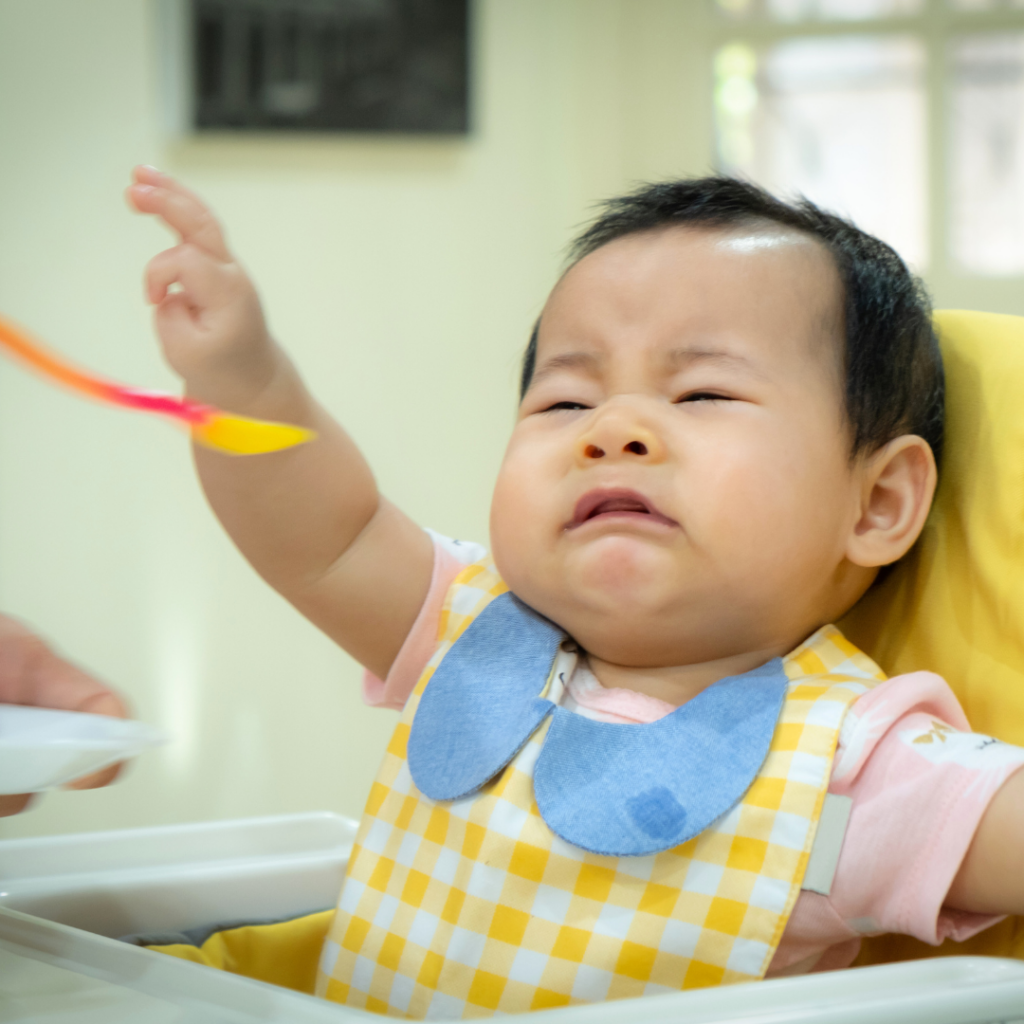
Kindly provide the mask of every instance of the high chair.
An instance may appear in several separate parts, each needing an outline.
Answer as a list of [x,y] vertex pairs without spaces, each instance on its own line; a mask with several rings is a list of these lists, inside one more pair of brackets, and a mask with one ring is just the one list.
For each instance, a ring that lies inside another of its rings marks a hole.
[[[0,842],[0,1021],[310,1021],[379,1020],[373,1015],[309,997],[317,953],[351,848],[356,822],[323,814]],[[927,668],[944,676],[958,695],[975,730],[1024,746],[1024,352],[1024,318],[955,311],[935,314],[948,377],[946,447],[938,492],[926,529],[912,552],[839,623],[840,628],[890,674]],[[714,1021],[903,1024],[1024,1024],[1024,919],[1012,918],[961,944],[948,942],[937,949],[898,935],[865,941],[858,969],[736,986],[542,1011],[552,1023],[686,1020],[689,1024]],[[283,919],[288,923],[235,927],[201,945],[168,949],[175,957],[115,940],[130,933],[179,931],[217,922]],[[225,968],[215,971],[189,959]]]
[[[838,624],[849,639],[874,658],[889,675],[924,669],[941,674],[956,694],[974,730],[1024,747],[1024,401],[1024,318],[964,311],[941,311],[934,317],[942,348],[947,383],[945,449],[935,502],[923,534],[907,557]],[[1024,958],[1024,918],[1010,918],[963,943],[946,942],[939,949],[900,935],[868,940],[857,963],[865,964],[943,955],[981,954]]]

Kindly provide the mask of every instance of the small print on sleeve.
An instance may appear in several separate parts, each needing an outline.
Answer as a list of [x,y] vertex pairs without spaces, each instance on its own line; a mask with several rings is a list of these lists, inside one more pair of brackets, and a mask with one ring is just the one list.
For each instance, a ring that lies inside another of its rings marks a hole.
[[1024,762],[1024,749],[982,734],[961,732],[938,720],[932,720],[928,726],[911,729],[900,733],[901,740],[918,755],[935,764],[953,764],[967,769],[980,770],[1001,769]]

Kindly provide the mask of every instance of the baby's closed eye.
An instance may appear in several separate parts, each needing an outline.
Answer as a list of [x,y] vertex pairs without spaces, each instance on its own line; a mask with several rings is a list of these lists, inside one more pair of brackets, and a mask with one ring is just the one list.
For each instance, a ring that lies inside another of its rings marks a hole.
[[706,391],[694,391],[683,395],[676,399],[676,404],[696,402],[733,401],[732,396],[714,392]]
[[568,401],[560,401],[549,406],[543,409],[542,412],[563,411],[578,411],[590,409],[591,407],[578,402]]

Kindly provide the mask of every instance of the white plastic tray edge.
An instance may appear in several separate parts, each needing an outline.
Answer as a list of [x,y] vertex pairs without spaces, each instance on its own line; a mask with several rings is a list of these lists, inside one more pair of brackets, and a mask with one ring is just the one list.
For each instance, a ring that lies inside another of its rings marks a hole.
[[[646,1024],[736,1022],[751,1024],[993,1024],[1024,1017],[1024,965],[1016,961],[965,957],[882,966],[796,979],[784,979],[722,989],[664,995],[545,1011],[537,1018],[547,1024],[622,1024],[642,1017]],[[216,1010],[224,1019],[246,1024],[253,1021],[329,1022],[381,1020],[374,1014],[326,1003],[305,995],[224,973],[0,907],[0,944],[10,951],[200,1011]]]
[[[314,847],[323,851],[351,845],[358,827],[357,821],[329,812],[305,813],[113,830],[0,840],[0,876],[9,879],[26,875],[35,878],[51,873],[62,874],[66,868],[53,871],[45,866],[50,860],[59,864],[69,858],[78,866],[99,855],[106,869],[140,865],[140,853],[154,851],[143,861],[152,864],[195,859],[204,861],[238,858],[238,854],[229,852],[241,848],[249,850],[290,831],[305,836],[319,832],[324,838]],[[271,843],[272,849],[261,849],[259,855],[272,856],[295,851],[295,845]],[[308,841],[299,847],[304,853],[312,852]],[[174,857],[168,856],[169,847],[174,850]]]
[[862,968],[720,988],[652,996],[637,1000],[577,1006],[541,1013],[545,1024],[614,1024],[641,1019],[647,1024],[881,1024],[1024,1024],[1024,965],[1016,960],[976,957],[950,957]]
[[[116,880],[116,888],[127,890],[161,880],[167,876],[167,866],[155,865],[150,867],[78,874],[64,874],[25,879],[0,879],[0,907],[38,895],[57,896],[69,892],[78,892],[86,883],[92,887],[101,886],[108,879]],[[327,855],[318,853],[275,857],[255,857],[243,859],[174,865],[175,878],[183,882],[191,880],[231,879],[242,876],[268,872],[285,873],[335,867],[346,864],[351,851],[350,845]]]
[[[1024,1020],[1024,962],[966,957],[937,959],[736,986],[542,1011],[543,1024],[616,1024],[641,1019],[648,1024],[741,1021],[750,1024],[990,1024]],[[0,842],[0,867],[18,867],[10,881],[30,887],[40,885],[60,901],[69,897],[64,885],[74,880],[85,899],[96,892],[120,894],[134,902],[146,895],[128,880],[149,877],[162,858],[174,885],[235,876],[242,896],[250,871],[234,860],[241,848],[255,854],[251,870],[269,871],[297,893],[320,861],[333,861],[351,841],[357,823],[326,812],[311,813]],[[198,1014],[213,1011],[219,1019],[237,1021],[327,1022],[380,1020],[373,1015],[183,961],[0,905],[0,943],[6,951],[159,998]],[[97,864],[75,877],[69,869],[81,865],[83,843]],[[119,883],[110,889],[112,867]]]
[[12,952],[68,970],[160,998],[177,1005],[205,1012],[215,1009],[227,1020],[242,1022],[293,1021],[297,1024],[337,1024],[341,1021],[381,1021],[378,1015],[329,1003],[307,995],[199,965],[0,907],[0,945]]

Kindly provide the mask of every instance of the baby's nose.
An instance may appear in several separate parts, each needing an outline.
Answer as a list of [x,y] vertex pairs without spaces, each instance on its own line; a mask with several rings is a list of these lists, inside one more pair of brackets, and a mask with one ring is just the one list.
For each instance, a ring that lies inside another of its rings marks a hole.
[[646,461],[660,461],[664,455],[664,448],[656,433],[634,417],[617,413],[610,413],[598,419],[577,441],[577,452],[580,460],[588,464],[599,459],[640,459]]
[[[623,453],[630,453],[641,456],[649,454],[649,446],[642,441],[634,440],[624,445],[622,449]],[[591,459],[598,459],[606,456],[606,451],[602,448],[592,443],[587,443],[583,451],[585,457]]]

